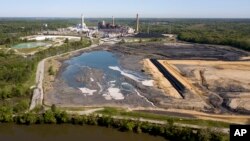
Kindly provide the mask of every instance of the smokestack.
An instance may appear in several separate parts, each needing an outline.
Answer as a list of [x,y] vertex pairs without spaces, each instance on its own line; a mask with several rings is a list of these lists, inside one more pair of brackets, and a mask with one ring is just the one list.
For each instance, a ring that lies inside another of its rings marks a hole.
[[139,14],[137,14],[136,17],[136,24],[137,22],[136,27],[136,33],[139,33]]
[[81,15],[81,25],[83,28],[84,21],[84,17],[82,13]]
[[112,26],[115,26],[115,20],[113,15],[112,18]]

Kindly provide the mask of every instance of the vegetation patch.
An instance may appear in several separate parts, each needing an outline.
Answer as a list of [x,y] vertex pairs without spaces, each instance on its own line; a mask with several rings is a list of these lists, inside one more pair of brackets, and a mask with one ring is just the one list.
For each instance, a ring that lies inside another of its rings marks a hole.
[[136,118],[142,118],[154,120],[158,120],[161,121],[178,123],[187,124],[203,126],[210,127],[216,127],[229,128],[229,124],[224,122],[214,121],[197,119],[183,118],[173,117],[162,115],[150,113],[142,112],[128,112],[122,109],[110,108],[106,107],[104,110],[98,111],[96,112],[104,115],[115,116],[122,116]]

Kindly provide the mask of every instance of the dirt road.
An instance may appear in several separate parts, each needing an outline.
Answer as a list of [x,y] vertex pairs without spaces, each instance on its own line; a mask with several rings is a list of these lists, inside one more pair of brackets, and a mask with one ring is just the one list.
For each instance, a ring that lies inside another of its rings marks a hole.
[[168,115],[170,116],[184,118],[202,119],[205,120],[218,121],[235,124],[249,124],[250,118],[250,116],[246,115],[236,115],[228,114],[226,115],[208,113],[200,112],[192,110],[176,109],[162,109],[158,108],[153,109],[139,108],[132,108],[134,109],[130,109],[130,111],[135,111],[151,113],[163,115],[168,116]]
[[34,90],[31,103],[30,106],[30,110],[34,109],[37,105],[42,105],[43,97],[43,89],[42,85],[44,73],[44,63],[46,59],[44,59],[38,63],[36,74],[36,88]]
[[[185,127],[187,127],[195,129],[206,129],[208,128],[213,130],[222,132],[223,133],[228,134],[229,132],[229,128],[218,128],[214,127],[214,128],[203,126],[196,125],[186,124],[178,123],[174,123],[174,126]],[[154,120],[142,118],[137,119],[139,118],[124,117],[122,116],[112,116],[112,118],[119,119],[127,119],[135,121],[146,122],[157,124],[163,125],[168,124],[164,121]]]

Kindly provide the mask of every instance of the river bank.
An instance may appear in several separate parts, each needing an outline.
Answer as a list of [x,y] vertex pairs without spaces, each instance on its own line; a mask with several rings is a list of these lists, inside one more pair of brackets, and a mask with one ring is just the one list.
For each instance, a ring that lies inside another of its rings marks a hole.
[[0,118],[0,122],[7,123],[13,123],[24,125],[37,125],[50,124],[54,125],[63,124],[68,123],[66,124],[81,125],[91,125],[100,126],[117,129],[120,131],[123,131],[139,133],[147,133],[152,135],[159,136],[172,140],[212,140],[228,140],[227,135],[220,132],[221,131],[206,129],[195,129],[195,128],[175,126],[172,120],[168,120],[165,124],[151,123],[147,121],[143,121],[131,119],[118,118],[114,118],[110,116],[106,116],[97,114],[78,116],[80,115],[68,115],[66,112],[58,110],[53,106],[51,110],[47,110],[44,114],[37,114],[33,112],[28,113],[15,116],[16,117],[11,117],[7,115],[3,116],[3,118]]

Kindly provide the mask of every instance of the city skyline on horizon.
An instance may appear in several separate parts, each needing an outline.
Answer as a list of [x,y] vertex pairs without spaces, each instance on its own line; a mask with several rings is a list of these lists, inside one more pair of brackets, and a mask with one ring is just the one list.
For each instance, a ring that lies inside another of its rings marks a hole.
[[[67,18],[77,18],[80,14],[84,14],[86,18],[108,18],[113,16],[117,18],[134,18],[137,13],[139,13],[141,18],[250,18],[250,1],[246,0],[241,0],[237,1],[233,0],[222,0],[218,1],[214,0],[192,0],[188,1],[178,0],[144,0],[143,2],[140,0],[128,0],[124,1],[120,0],[106,0],[105,2],[101,2],[97,0],[87,1],[89,0],[52,0],[54,1],[45,0],[41,1],[37,0],[26,0],[25,2],[21,2],[17,0],[9,0],[7,1],[1,2],[0,17],[36,17]],[[17,3],[19,4],[12,4]]]

